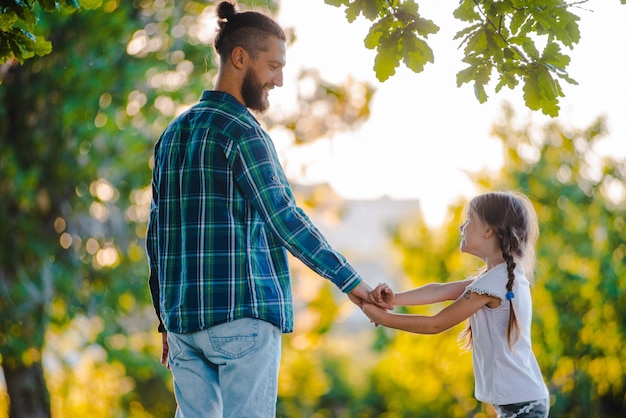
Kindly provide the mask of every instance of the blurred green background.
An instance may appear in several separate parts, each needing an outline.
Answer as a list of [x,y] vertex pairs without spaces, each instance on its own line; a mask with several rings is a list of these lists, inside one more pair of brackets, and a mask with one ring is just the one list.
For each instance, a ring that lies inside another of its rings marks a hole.
[[[62,9],[37,23],[55,47],[52,53],[27,59],[22,65],[2,66],[0,90],[0,359],[4,378],[0,394],[0,417],[9,417],[9,403],[33,411],[51,411],[52,417],[173,417],[175,406],[170,373],[159,363],[160,340],[148,289],[144,240],[150,200],[151,155],[155,139],[180,109],[196,101],[201,91],[211,85],[216,72],[211,49],[207,44],[206,22],[213,16],[213,8],[197,1],[108,0],[74,14]],[[512,109],[505,106],[491,133],[502,143],[504,164],[500,171],[471,174],[478,190],[513,189],[529,195],[542,222],[534,300],[533,344],[552,397],[552,417],[623,417],[626,413],[626,278],[625,199],[626,161],[609,157],[598,158],[593,147],[608,135],[603,117],[586,127],[565,128],[556,121],[539,126],[521,122]],[[438,336],[420,336],[372,327],[335,288],[293,260],[297,313],[295,333],[285,336],[277,409],[281,417],[487,417],[492,411],[474,400],[471,355],[462,351],[456,339],[461,326]],[[450,206],[445,227],[430,227],[419,212],[387,228],[398,259],[391,260],[403,274],[398,290],[435,281],[458,280],[478,269],[478,261],[457,251],[464,200]],[[266,127],[281,125],[293,132],[294,144],[309,143],[330,133],[353,128],[368,117],[373,88],[363,82],[356,101],[353,87],[325,82],[313,71],[301,75],[315,81],[316,90],[299,98],[298,107],[289,114],[263,118]],[[298,192],[299,202],[314,215],[332,196],[311,187]],[[302,131],[301,126],[317,127],[330,113],[343,123]],[[442,308],[435,305],[413,310],[428,314]],[[324,102],[327,114],[308,111]],[[343,215],[340,203],[333,213],[340,221]],[[274,9],[278,3],[256,2]]]

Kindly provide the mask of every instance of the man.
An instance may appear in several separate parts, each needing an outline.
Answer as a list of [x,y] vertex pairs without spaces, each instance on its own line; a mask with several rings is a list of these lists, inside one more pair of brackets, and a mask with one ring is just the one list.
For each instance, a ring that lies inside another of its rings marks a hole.
[[147,248],[150,264],[150,289],[163,336],[162,364],[168,364],[173,374],[178,417],[274,417],[276,413],[277,383],[281,349],[281,334],[293,331],[293,310],[287,250],[320,275],[330,280],[354,302],[371,301],[370,288],[340,254],[331,247],[296,203],[270,138],[247,108],[261,113],[269,107],[268,91],[282,84],[285,61],[285,34],[278,24],[266,15],[256,12],[237,13],[233,4],[223,1],[218,7],[219,29],[213,46],[221,58],[214,91],[204,91],[200,102],[174,120],[156,143],[153,176],[153,196],[147,240]]

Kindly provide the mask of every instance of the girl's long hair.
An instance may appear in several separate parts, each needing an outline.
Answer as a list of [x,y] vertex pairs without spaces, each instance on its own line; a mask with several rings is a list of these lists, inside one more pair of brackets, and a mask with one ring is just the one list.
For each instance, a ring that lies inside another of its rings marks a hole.
[[[507,268],[508,280],[506,286],[507,292],[512,292],[514,285],[514,271],[518,263],[522,266],[529,280],[533,279],[536,260],[535,247],[539,232],[537,215],[529,199],[524,195],[513,192],[491,192],[474,197],[468,204],[468,211],[474,211],[480,219],[492,228],[498,240]],[[512,299],[508,299],[510,307],[507,329],[507,341],[511,350],[519,337],[519,325]],[[472,331],[468,320],[468,326],[461,334],[460,338],[465,348],[472,349]],[[486,267],[479,274],[486,272]]]

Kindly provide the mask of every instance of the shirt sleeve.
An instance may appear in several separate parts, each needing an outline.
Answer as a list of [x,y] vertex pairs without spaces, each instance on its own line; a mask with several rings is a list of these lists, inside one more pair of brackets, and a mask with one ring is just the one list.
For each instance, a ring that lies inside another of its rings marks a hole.
[[490,296],[496,297],[504,301],[506,294],[506,267],[504,267],[504,276],[503,274],[501,265],[485,273],[473,282],[465,289],[481,295],[486,294]]
[[292,192],[270,138],[259,127],[251,130],[245,138],[235,144],[233,151],[228,157],[231,162],[236,180],[246,196],[265,221],[270,230],[287,250],[318,274],[330,280],[343,292],[349,292],[361,282],[360,276],[339,252],[333,249],[321,233],[313,224],[301,208],[297,206]]

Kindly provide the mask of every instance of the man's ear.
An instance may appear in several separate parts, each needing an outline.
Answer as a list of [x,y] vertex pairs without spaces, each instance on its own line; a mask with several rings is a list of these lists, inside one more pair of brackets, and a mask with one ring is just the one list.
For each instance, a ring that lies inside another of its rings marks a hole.
[[249,57],[247,51],[239,46],[234,48],[231,54],[231,61],[234,67],[238,69],[243,69],[246,65]]

